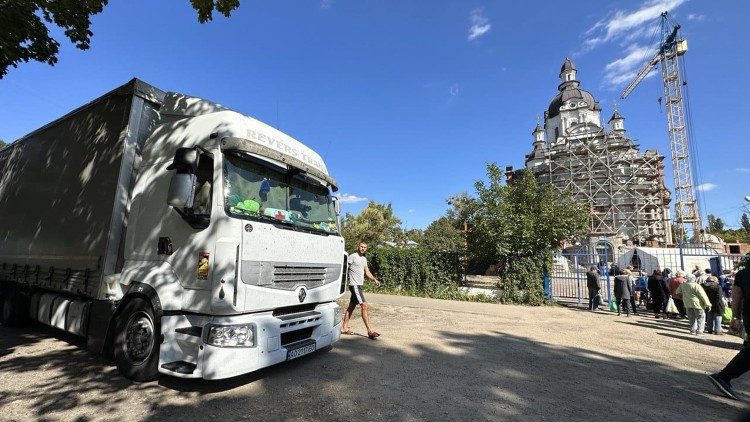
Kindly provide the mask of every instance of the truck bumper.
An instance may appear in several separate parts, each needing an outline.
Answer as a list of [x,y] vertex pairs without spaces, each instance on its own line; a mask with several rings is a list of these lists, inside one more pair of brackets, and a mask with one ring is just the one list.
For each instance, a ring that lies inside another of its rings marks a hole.
[[[162,324],[165,340],[161,346],[159,371],[163,373],[182,378],[200,378],[211,380],[228,378],[244,374],[298,357],[329,346],[340,339],[341,309],[336,303],[320,304],[312,311],[280,316],[274,316],[270,313],[229,316],[215,316],[203,321],[202,327],[208,324],[219,325],[253,324],[255,342],[252,347],[223,347],[207,344],[205,329],[203,329],[199,341],[194,334],[191,344],[185,344],[179,333],[171,340],[167,334],[167,325]],[[186,363],[189,370],[184,369],[185,365],[173,365],[177,361]]]

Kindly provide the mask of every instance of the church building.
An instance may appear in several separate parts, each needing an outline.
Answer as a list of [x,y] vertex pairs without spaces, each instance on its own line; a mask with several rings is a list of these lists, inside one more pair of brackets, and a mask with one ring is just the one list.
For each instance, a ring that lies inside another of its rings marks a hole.
[[[558,189],[570,191],[576,199],[590,204],[590,217],[588,246],[602,253],[613,253],[632,246],[663,246],[673,244],[669,211],[671,196],[664,183],[664,156],[655,150],[640,151],[639,145],[626,135],[623,117],[616,109],[607,122],[608,128],[603,125],[601,119],[602,109],[592,94],[580,88],[575,65],[567,58],[560,69],[558,92],[544,114],[544,126],[538,124],[532,133],[532,150],[525,158],[525,166],[532,171],[539,182],[549,182]],[[506,173],[509,178],[514,174],[511,166]]]

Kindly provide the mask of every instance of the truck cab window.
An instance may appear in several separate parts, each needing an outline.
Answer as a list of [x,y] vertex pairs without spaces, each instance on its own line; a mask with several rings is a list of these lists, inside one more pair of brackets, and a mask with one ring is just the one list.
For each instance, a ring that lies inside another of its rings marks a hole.
[[331,234],[338,233],[337,219],[329,190],[323,183],[307,176],[297,170],[278,169],[274,167],[262,164],[249,157],[231,153],[226,155],[224,173],[227,212],[230,216],[238,218],[256,218],[264,220],[271,220],[303,230]]

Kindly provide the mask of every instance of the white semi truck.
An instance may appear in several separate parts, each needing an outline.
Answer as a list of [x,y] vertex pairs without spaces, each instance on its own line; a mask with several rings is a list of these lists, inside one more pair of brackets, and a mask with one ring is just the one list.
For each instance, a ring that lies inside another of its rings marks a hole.
[[111,356],[124,377],[138,381],[154,379],[160,373],[183,378],[221,379],[243,374],[329,347],[339,339],[342,311],[335,301],[345,291],[345,256],[335,184],[319,154],[275,128],[206,100],[162,91],[135,78],[124,85],[46,125],[0,150],[0,322],[11,327],[31,319],[86,338],[87,349]]

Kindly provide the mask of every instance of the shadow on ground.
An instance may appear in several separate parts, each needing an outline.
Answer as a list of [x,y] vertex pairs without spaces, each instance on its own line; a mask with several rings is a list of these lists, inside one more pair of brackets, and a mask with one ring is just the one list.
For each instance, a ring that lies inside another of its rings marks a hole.
[[[461,334],[445,330],[434,333],[440,346],[432,347],[416,342],[410,347],[399,347],[384,337],[376,341],[354,336],[345,338],[332,350],[233,379],[216,382],[164,378],[158,383],[133,384],[119,376],[104,360],[74,345],[45,353],[42,357],[10,354],[0,359],[0,372],[20,375],[46,367],[51,375],[45,379],[36,379],[34,384],[23,392],[23,400],[31,400],[36,419],[59,418],[61,412],[83,406],[99,409],[109,417],[122,416],[131,419],[175,420],[238,419],[263,420],[618,420],[737,420],[740,410],[739,404],[720,397],[702,374],[675,370],[671,367],[633,357],[625,359],[574,347],[559,347],[497,332]],[[0,350],[8,350],[47,334],[23,334],[0,327]],[[0,385],[0,407],[20,397]]]

